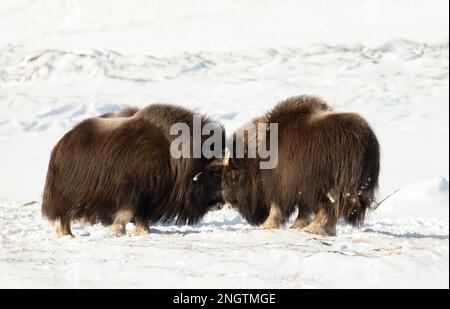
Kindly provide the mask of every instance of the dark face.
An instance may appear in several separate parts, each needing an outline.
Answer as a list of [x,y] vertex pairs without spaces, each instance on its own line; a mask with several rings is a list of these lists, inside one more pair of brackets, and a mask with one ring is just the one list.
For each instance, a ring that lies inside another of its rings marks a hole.
[[250,171],[245,167],[245,163],[243,160],[235,159],[230,159],[228,164],[223,168],[222,185],[222,192],[223,198],[225,202],[230,204],[232,208],[238,210],[247,206],[247,202],[249,189],[248,186],[251,180]]
[[229,203],[231,207],[235,209],[239,207],[239,203],[242,202],[242,194],[244,190],[241,185],[245,180],[243,176],[239,167],[234,160],[230,159],[228,165],[224,166],[222,176],[222,195],[225,203]]
[[222,194],[225,203],[229,203],[231,207],[237,211],[251,224],[257,225],[263,222],[268,217],[268,209],[262,202],[262,195],[259,189],[257,182],[259,175],[256,162],[254,159],[230,159],[223,169],[222,184]]
[[193,180],[198,187],[201,188],[203,200],[201,204],[205,205],[208,210],[215,210],[220,209],[224,202],[222,195],[221,185],[222,179],[222,174],[223,168],[222,161],[214,161],[207,166],[204,170],[195,176]]

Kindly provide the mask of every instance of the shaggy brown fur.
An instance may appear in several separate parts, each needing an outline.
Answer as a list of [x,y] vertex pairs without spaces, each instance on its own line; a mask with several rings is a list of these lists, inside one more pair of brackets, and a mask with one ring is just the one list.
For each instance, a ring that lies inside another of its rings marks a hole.
[[[334,235],[336,222],[340,218],[356,226],[363,223],[366,211],[371,206],[378,183],[380,153],[378,141],[367,122],[357,114],[333,112],[329,106],[319,98],[307,96],[301,96],[285,100],[264,116],[256,119],[252,122],[278,123],[278,166],[271,170],[259,170],[259,159],[241,158],[230,158],[224,169],[222,184],[224,199],[237,209],[250,224],[261,224],[265,219],[264,228],[273,228],[286,221],[298,206],[299,212],[294,228],[303,228],[312,233]],[[311,223],[309,217],[311,212],[316,214],[315,220]],[[236,142],[236,133],[232,140]]]
[[[85,120],[70,131],[57,143],[51,155],[43,198],[42,213],[50,220],[55,222],[57,231],[62,235],[70,234],[70,222],[77,219],[92,222],[100,222],[104,224],[114,224],[113,233],[123,235],[125,224],[133,219],[137,226],[137,233],[148,232],[148,224],[160,221],[165,222],[174,221],[178,224],[192,224],[200,220],[207,211],[222,201],[221,188],[222,161],[204,158],[192,159],[188,158],[174,159],[170,153],[170,143],[178,136],[170,135],[169,130],[174,123],[181,122],[188,124],[191,129],[191,149],[192,147],[192,125],[193,113],[185,108],[168,105],[157,104],[146,107],[127,118],[93,118]],[[208,118],[202,117],[202,125],[213,122]],[[200,177],[193,178],[202,171]],[[206,134],[203,139],[210,137]]]

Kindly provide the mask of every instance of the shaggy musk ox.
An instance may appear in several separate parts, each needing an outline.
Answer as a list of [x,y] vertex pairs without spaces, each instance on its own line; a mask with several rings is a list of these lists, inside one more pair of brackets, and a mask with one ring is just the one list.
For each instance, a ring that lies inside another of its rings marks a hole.
[[[298,208],[298,216],[292,228],[304,229],[312,234],[335,235],[337,220],[341,218],[347,222],[357,226],[363,223],[365,214],[374,201],[374,195],[378,185],[379,165],[380,158],[378,141],[367,122],[357,114],[333,112],[331,108],[319,98],[307,96],[301,96],[285,100],[264,116],[254,120],[251,124],[264,123],[278,123],[278,164],[274,169],[260,170],[258,163],[260,158],[235,158],[235,150],[231,157],[224,160],[223,182],[222,183],[224,199],[240,212],[248,222],[255,225],[262,224],[262,228],[276,228],[288,219],[291,214]],[[248,152],[248,141],[259,137],[244,135],[244,143]],[[243,142],[235,132],[232,138],[232,143]],[[310,221],[312,212],[316,217]],[[264,138],[271,139],[267,133]],[[265,143],[270,146],[270,140]]]
[[[55,146],[51,155],[43,197],[42,214],[54,223],[57,235],[71,235],[71,221],[80,220],[93,223],[98,222],[109,226],[113,235],[121,235],[125,233],[125,225],[132,220],[136,225],[136,234],[144,234],[149,232],[149,223],[174,221],[178,224],[192,224],[200,220],[208,210],[222,202],[221,187],[222,167],[222,159],[207,159],[203,155],[199,158],[173,158],[170,153],[171,142],[178,137],[170,134],[170,129],[173,124],[181,122],[187,124],[191,130],[191,150],[193,141],[192,137],[193,113],[185,108],[168,105],[157,104],[149,106],[141,110],[127,109],[118,113],[85,120],[68,132]],[[202,116],[201,121],[202,128],[207,122],[223,130],[221,126]],[[210,136],[202,135],[202,142]]]

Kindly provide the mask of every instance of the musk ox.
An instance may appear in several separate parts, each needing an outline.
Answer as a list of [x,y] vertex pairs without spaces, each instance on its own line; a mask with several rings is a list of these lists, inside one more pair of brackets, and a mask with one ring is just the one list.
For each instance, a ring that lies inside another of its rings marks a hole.
[[[125,233],[125,225],[132,220],[136,225],[135,233],[139,235],[149,233],[149,223],[174,221],[178,224],[192,224],[200,220],[205,213],[222,201],[221,187],[222,169],[222,159],[207,158],[202,155],[196,158],[182,157],[177,159],[171,156],[170,147],[176,136],[170,134],[170,127],[176,123],[185,123],[192,131],[193,121],[193,112],[184,108],[170,105],[156,104],[137,111],[106,117],[98,117],[85,120],[64,135],[54,148],[51,155],[43,197],[42,210],[43,215],[53,222],[58,235],[71,235],[70,222],[78,220],[93,223],[100,222],[105,225],[110,225],[110,230],[113,235],[121,235]],[[208,124],[223,130],[222,126],[203,116],[199,116],[201,120],[201,126]],[[207,134],[201,137],[201,142],[208,138]],[[192,147],[193,139],[188,140]],[[224,132],[221,139],[225,139]]]
[[[260,169],[258,164],[261,158],[236,157],[235,149],[224,161],[223,179],[222,183],[224,199],[250,223],[254,225],[262,224],[261,228],[276,228],[287,220],[298,207],[298,217],[292,227],[298,229],[305,228],[306,232],[325,235],[336,235],[336,221],[340,219],[357,226],[362,224],[367,210],[371,207],[378,184],[380,154],[378,141],[374,133],[366,121],[355,113],[336,113],[320,98],[308,96],[300,96],[287,99],[280,103],[263,117],[256,118],[251,124],[266,123],[278,123],[278,165],[273,169]],[[246,145],[246,155],[252,146],[249,141],[258,139],[259,130],[255,134],[233,135],[232,143],[240,142]],[[269,135],[265,134],[263,139],[270,139]],[[316,217],[311,220],[313,213]]]

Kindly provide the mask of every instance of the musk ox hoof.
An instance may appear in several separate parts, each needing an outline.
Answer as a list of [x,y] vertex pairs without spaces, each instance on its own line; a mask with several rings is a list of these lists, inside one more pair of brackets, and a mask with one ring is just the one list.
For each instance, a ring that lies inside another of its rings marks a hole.
[[289,228],[294,229],[300,230],[306,227],[309,223],[309,221],[307,220],[296,220],[292,226]]
[[86,226],[91,226],[94,224],[87,218],[83,218],[81,219],[80,219],[78,223]]
[[134,233],[136,237],[137,236],[142,236],[150,234],[150,230],[148,226],[137,226]]
[[74,238],[74,235],[70,232],[64,232],[57,230],[55,230],[55,232],[58,238],[69,236],[72,238]]
[[325,227],[320,224],[317,223],[317,222],[313,222],[307,226],[304,230],[306,232],[313,234],[325,236],[334,236],[336,235],[336,231],[335,227]]
[[71,236],[73,237],[73,235],[71,232],[70,227],[70,223],[67,222],[63,223],[58,219],[54,221],[54,230],[56,234],[58,237]]
[[279,225],[277,222],[271,221],[268,221],[264,222],[261,226],[260,224],[260,228],[265,229],[276,229],[280,226]]
[[115,237],[124,236],[126,233],[126,229],[124,225],[118,224],[114,224],[109,227],[109,232],[111,236],[117,236]]

